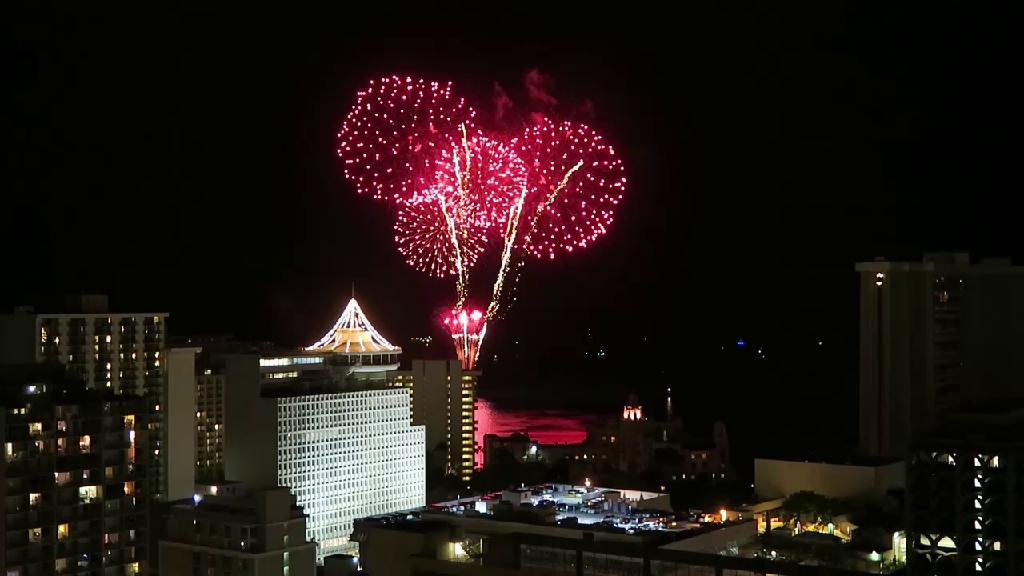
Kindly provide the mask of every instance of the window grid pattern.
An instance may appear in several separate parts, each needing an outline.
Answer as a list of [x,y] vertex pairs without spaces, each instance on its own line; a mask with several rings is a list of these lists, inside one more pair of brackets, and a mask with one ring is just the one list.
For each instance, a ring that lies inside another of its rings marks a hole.
[[298,503],[308,516],[307,537],[318,542],[318,562],[326,555],[350,551],[353,547],[349,542],[354,520],[362,517],[411,509],[425,506],[425,427],[410,425],[410,400],[408,391],[400,388],[337,394],[325,394],[280,398],[278,404],[278,471],[279,483],[292,489]]

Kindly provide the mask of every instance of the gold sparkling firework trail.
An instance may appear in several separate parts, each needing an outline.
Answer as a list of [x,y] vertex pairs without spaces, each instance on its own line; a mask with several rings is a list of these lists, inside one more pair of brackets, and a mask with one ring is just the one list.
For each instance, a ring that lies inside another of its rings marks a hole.
[[[485,322],[493,318],[500,309],[500,301],[504,286],[504,281],[508,271],[511,260],[512,248],[516,238],[519,222],[527,193],[525,186],[519,198],[510,209],[509,219],[504,238],[504,247],[497,277],[492,292],[492,298],[484,318]],[[557,198],[560,192],[564,190],[573,174],[583,166],[584,160],[580,160],[569,169],[558,184],[547,197],[543,203],[539,204],[529,224],[523,243],[524,250],[528,250],[533,232],[541,215]]]
[[[449,235],[454,251],[456,274],[457,307],[461,307],[465,302],[468,283],[468,273],[463,261],[454,215],[449,213],[443,196],[439,196],[440,205],[449,231]],[[464,202],[467,195],[466,187],[471,165],[471,155],[465,122],[460,127],[462,138],[462,146],[465,157],[465,171],[460,170],[459,156],[457,148],[453,149],[454,170],[457,182],[456,188],[459,192],[460,200]]]

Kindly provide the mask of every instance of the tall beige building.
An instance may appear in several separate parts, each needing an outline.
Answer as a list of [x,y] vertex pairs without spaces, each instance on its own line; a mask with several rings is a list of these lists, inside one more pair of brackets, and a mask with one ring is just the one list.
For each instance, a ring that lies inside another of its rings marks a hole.
[[287,488],[274,488],[234,497],[212,496],[173,506],[167,514],[167,536],[160,541],[160,571],[161,575],[246,576],[278,575],[291,576],[315,576],[316,544],[306,539],[306,517]]
[[464,481],[469,481],[474,468],[474,443],[476,385],[480,371],[465,371],[458,360],[413,360],[410,370],[397,371],[392,382],[394,386],[409,389],[412,402],[412,424],[426,427],[426,443],[428,450],[434,450],[440,446],[445,448],[446,456],[445,473],[458,477]]
[[1019,352],[1024,343],[1024,268],[1004,259],[985,259],[972,263],[967,253],[927,253],[921,262],[900,262],[880,260],[857,263],[860,291],[860,444],[863,453],[875,456],[907,456],[916,441],[958,409],[971,404],[1024,396],[1020,383],[1024,375],[1024,357]]

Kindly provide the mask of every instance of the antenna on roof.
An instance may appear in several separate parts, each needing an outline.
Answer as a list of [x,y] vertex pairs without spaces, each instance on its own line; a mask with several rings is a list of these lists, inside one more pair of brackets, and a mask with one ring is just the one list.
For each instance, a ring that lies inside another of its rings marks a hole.
[[351,284],[352,288],[352,299],[355,299],[355,283],[353,280]]

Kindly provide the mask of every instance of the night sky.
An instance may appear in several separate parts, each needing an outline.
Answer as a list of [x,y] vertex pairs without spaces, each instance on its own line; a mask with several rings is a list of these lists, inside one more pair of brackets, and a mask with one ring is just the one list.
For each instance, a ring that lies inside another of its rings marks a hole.
[[[367,78],[395,72],[454,81],[461,93],[486,112],[497,81],[524,112],[531,108],[521,82],[531,68],[550,75],[561,113],[572,116],[592,103],[594,124],[622,151],[630,179],[628,193],[612,231],[586,252],[553,263],[531,262],[510,315],[490,331],[486,386],[499,396],[514,384],[567,386],[549,402],[599,408],[619,404],[630,389],[651,392],[670,382],[694,419],[776,412],[783,421],[825,399],[845,409],[835,417],[842,425],[854,422],[857,299],[853,263],[876,256],[917,259],[924,250],[960,249],[991,256],[1024,256],[1015,199],[1019,192],[1020,44],[1009,17],[975,4],[908,6],[828,2],[788,9],[770,3],[757,10],[698,9],[676,13],[541,13],[524,6],[490,14],[432,9],[288,14],[239,8],[97,13],[37,10],[6,18],[3,133],[8,142],[0,223],[5,262],[0,304],[58,308],[66,293],[107,292],[117,310],[169,310],[173,334],[226,333],[296,346],[320,337],[344,304],[355,281],[359,299],[380,330],[399,344],[414,336],[440,335],[429,316],[452,297],[448,282],[432,280],[406,267],[393,245],[387,206],[354,194],[335,156],[335,133],[358,88]],[[603,365],[592,354],[604,348]]]

